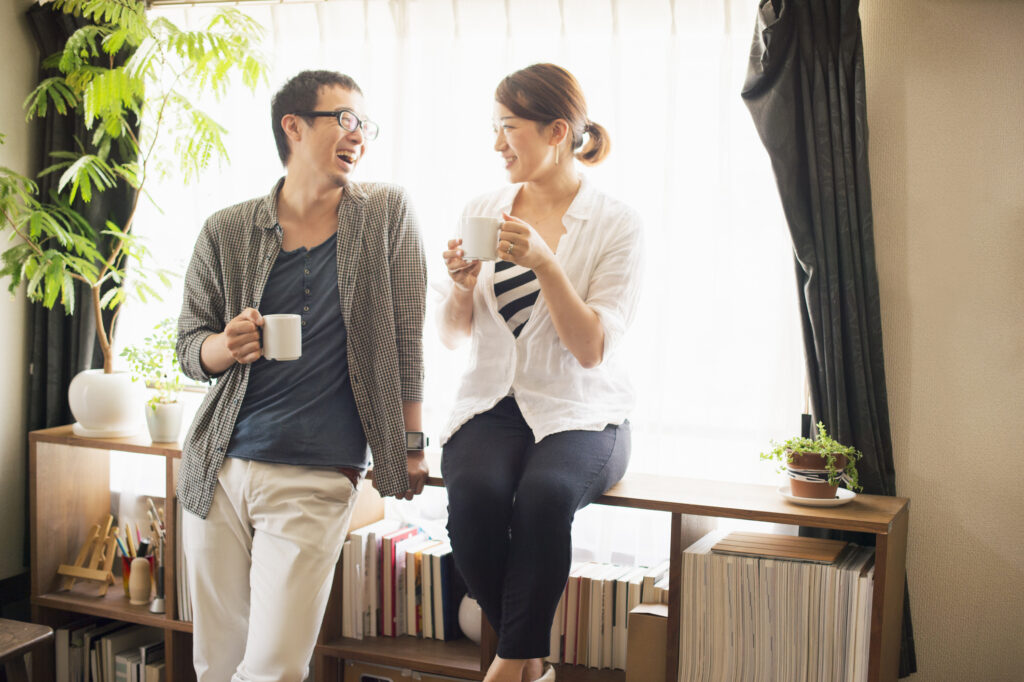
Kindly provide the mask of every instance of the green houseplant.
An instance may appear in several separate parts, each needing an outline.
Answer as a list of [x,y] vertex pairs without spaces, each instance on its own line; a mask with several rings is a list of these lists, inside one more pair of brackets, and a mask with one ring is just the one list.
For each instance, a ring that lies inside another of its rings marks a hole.
[[782,443],[771,441],[772,449],[760,454],[760,459],[778,462],[779,471],[788,473],[791,492],[795,497],[814,498],[833,498],[840,481],[850,490],[861,490],[856,465],[863,455],[853,447],[841,444],[829,436],[823,423],[819,421],[817,425],[818,435],[815,439],[800,437],[791,438]]
[[176,318],[170,317],[159,322],[141,344],[126,347],[120,354],[128,363],[132,381],[141,382],[154,391],[147,402],[145,411],[148,428],[154,442],[175,442],[180,432],[182,416],[182,406],[179,399],[183,386],[183,377],[180,371],[176,349]]
[[[83,372],[72,381],[69,399],[79,435],[127,435],[134,430],[122,412],[114,416],[111,405],[126,402],[126,381],[114,378],[112,341],[117,314],[129,293],[141,300],[160,297],[154,283],[169,284],[169,272],[150,268],[150,253],[132,230],[139,203],[151,178],[171,174],[186,182],[194,181],[215,159],[225,160],[224,129],[198,107],[199,96],[224,97],[230,84],[240,83],[252,90],[266,77],[266,66],[257,49],[261,28],[249,17],[233,9],[221,9],[199,30],[183,30],[163,17],[149,18],[143,0],[54,0],[54,9],[86,19],[89,23],[72,33],[62,49],[43,63],[58,73],[42,80],[24,102],[28,119],[45,116],[48,111],[81,117],[90,139],[77,141],[77,149],[53,152],[54,163],[39,174],[60,173],[57,191],[43,198],[34,180],[0,167],[0,224],[14,243],[0,257],[0,275],[9,277],[12,294],[24,283],[27,297],[50,309],[59,302],[70,315],[76,306],[74,282],[82,282],[88,288],[104,363],[103,370]],[[136,191],[123,225],[107,219],[101,226],[88,223],[81,209],[98,194],[126,184]],[[74,385],[80,380],[102,383],[107,388],[87,390]],[[106,325],[101,311],[114,311],[110,325]]]

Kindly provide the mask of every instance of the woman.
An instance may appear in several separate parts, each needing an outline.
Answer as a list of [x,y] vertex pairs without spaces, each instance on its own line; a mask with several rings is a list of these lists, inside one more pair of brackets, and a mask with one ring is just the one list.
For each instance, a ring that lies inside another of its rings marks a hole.
[[466,337],[472,338],[471,359],[443,438],[442,471],[449,497],[449,529],[456,564],[498,636],[497,653],[484,682],[553,681],[555,672],[543,669],[552,621],[571,566],[571,523],[576,511],[595,499],[623,476],[629,460],[630,432],[626,418],[634,399],[616,349],[635,312],[639,286],[640,222],[635,212],[592,187],[578,172],[573,156],[589,166],[604,160],[610,148],[606,130],[587,118],[584,97],[573,75],[556,65],[536,64],[505,77],[496,90],[494,149],[501,155],[512,184],[470,202],[463,215],[502,216],[497,262],[464,261],[460,240],[451,240],[443,254],[451,282],[439,311],[442,340],[451,348]]

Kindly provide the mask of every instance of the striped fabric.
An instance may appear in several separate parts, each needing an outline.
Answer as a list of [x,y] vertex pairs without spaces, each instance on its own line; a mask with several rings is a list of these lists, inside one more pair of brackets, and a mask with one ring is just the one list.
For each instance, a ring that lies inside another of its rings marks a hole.
[[533,270],[507,261],[497,261],[494,268],[494,288],[498,310],[515,337],[517,338],[529,317],[540,292],[540,285]]

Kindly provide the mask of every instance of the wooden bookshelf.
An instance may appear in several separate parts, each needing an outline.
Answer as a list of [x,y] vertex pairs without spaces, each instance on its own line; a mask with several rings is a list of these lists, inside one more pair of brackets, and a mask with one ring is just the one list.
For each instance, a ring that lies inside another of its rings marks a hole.
[[[162,456],[166,459],[164,512],[167,528],[165,557],[174,558],[175,530],[174,487],[180,462],[179,444],[153,444],[147,436],[96,440],[73,435],[70,425],[31,432],[29,475],[31,563],[31,595],[34,621],[56,627],[84,613],[162,628],[165,633],[168,681],[195,680],[191,665],[191,623],[176,620],[176,583],[173,561],[165,562],[166,614],[151,614],[145,606],[130,606],[118,581],[101,599],[79,582],[72,591],[58,591],[57,566],[74,558],[89,526],[110,513],[110,451]],[[908,499],[861,494],[844,506],[828,508],[795,506],[781,498],[773,486],[739,484],[630,473],[596,503],[649,510],[671,514],[671,560],[666,682],[676,682],[678,669],[680,592],[682,549],[705,530],[711,518],[730,518],[870,533],[876,537],[876,554],[869,665],[869,681],[888,682],[897,680],[909,511]],[[344,660],[352,659],[470,680],[481,680],[496,643],[486,627],[482,646],[464,640],[445,642],[408,637],[355,639],[340,638],[340,574],[338,570],[319,641],[314,652],[317,681],[339,681]],[[624,672],[558,665],[559,682],[624,682]],[[37,661],[34,673],[35,680],[52,680],[54,661]],[[428,455],[432,472],[440,472],[438,452]],[[432,475],[430,485],[444,485],[440,478]],[[364,525],[354,518],[353,527]]]

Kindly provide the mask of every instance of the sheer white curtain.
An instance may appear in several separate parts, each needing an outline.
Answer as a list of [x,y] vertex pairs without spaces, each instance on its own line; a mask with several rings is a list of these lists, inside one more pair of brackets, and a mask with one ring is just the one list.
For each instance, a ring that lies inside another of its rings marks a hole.
[[[357,179],[396,182],[409,188],[420,218],[432,279],[444,277],[440,253],[466,200],[506,181],[500,160],[492,149],[491,112],[495,85],[508,73],[534,62],[552,61],[575,73],[588,97],[590,117],[610,130],[613,153],[603,165],[585,171],[601,188],[638,209],[645,223],[647,249],[642,307],[624,351],[632,356],[638,405],[633,417],[632,471],[770,483],[776,476],[757,456],[771,438],[789,437],[798,427],[802,404],[803,368],[790,242],[767,157],[740,99],[757,0],[331,0],[327,2],[238,5],[267,26],[265,47],[272,69],[271,84],[253,96],[242,90],[208,111],[229,130],[230,165],[210,172],[197,187],[183,187],[173,176],[150,189],[165,212],[148,211],[137,223],[165,264],[183,273],[203,219],[220,207],[267,192],[281,172],[270,131],[269,98],[282,81],[304,68],[328,68],[351,74],[365,91],[369,114],[383,129],[362,162]],[[649,560],[666,546],[668,516],[592,507],[579,515],[575,536],[581,552],[608,559],[612,551]],[[430,321],[425,336],[427,371],[426,427],[437,434],[465,360],[463,354],[443,350]],[[163,315],[178,313],[180,282],[163,306],[129,304],[122,315],[119,343],[136,341]],[[210,8],[181,6],[152,10],[184,26],[194,25]]]

